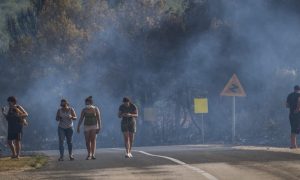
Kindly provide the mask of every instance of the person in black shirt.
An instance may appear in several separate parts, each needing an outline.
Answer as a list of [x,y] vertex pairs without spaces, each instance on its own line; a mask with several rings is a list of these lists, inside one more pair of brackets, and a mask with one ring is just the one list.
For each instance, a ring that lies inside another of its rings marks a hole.
[[126,158],[130,158],[133,157],[131,153],[134,137],[134,133],[136,132],[136,119],[138,116],[138,110],[136,106],[132,103],[128,97],[124,97],[123,99],[123,103],[121,106],[120,104],[118,116],[120,118],[122,118],[121,123],[121,131],[123,132],[124,138],[125,147],[126,151],[125,156]]
[[19,105],[17,105],[17,101],[15,97],[11,96],[7,99],[9,105],[6,109],[2,107],[2,112],[4,115],[8,123],[8,130],[7,141],[12,153],[12,158],[18,158],[20,157],[21,145],[22,131],[24,124],[26,127],[27,123],[27,122],[24,118],[28,117],[28,113]]
[[290,124],[291,128],[291,147],[289,148],[293,149],[297,148],[296,137],[297,133],[298,135],[300,131],[300,86],[296,85],[294,88],[294,92],[290,93],[287,98],[286,105],[290,112],[289,115]]

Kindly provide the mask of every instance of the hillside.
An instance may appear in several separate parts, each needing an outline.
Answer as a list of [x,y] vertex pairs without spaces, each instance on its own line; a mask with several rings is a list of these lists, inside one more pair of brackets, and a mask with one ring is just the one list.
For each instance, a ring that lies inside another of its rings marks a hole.
[[29,4],[29,0],[1,0],[0,3],[0,50],[3,50],[7,48],[8,38],[6,34],[5,27],[5,19],[7,15],[11,15],[16,13],[18,11],[23,8],[26,8]]

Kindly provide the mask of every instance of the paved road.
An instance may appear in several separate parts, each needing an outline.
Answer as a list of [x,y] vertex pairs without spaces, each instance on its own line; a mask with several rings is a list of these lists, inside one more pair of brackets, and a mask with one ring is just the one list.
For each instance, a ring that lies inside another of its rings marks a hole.
[[283,148],[249,147],[233,147],[217,145],[188,145],[186,146],[146,147],[140,148],[135,148],[134,158],[130,159],[124,159],[124,150],[116,149],[99,149],[97,152],[97,160],[85,160],[85,151],[79,150],[75,151],[76,160],[72,162],[71,161],[57,162],[57,151],[50,151],[44,152],[50,156],[50,161],[48,165],[42,169],[17,173],[2,173],[1,179],[73,179],[98,179],[145,180],[149,179],[160,180],[162,179],[167,180],[179,179],[186,180],[214,180],[218,179],[222,180],[247,179],[251,180],[268,179],[276,180],[277,179],[287,179],[292,180],[300,179],[300,150],[291,150]]

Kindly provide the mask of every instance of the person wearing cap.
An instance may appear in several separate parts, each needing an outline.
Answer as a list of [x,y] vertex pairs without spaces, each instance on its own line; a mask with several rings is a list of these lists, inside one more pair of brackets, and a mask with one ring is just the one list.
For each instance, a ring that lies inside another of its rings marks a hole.
[[131,151],[134,139],[134,135],[136,132],[136,119],[138,116],[138,110],[136,106],[137,105],[134,105],[128,97],[124,97],[123,99],[123,103],[124,104],[120,105],[119,110],[118,117],[122,119],[121,122],[121,130],[123,134],[124,138],[124,142],[126,151],[125,154],[125,158],[129,158],[133,157]]
[[64,141],[66,137],[68,148],[69,154],[69,158],[71,161],[74,160],[74,157],[72,152],[73,146],[72,142],[74,129],[73,126],[73,120],[74,122],[77,118],[75,111],[72,107],[69,106],[69,104],[66,99],[62,99],[60,103],[60,107],[57,112],[56,116],[56,120],[58,123],[58,131],[59,143],[60,159],[59,157],[58,161],[63,161],[64,159]]
[[292,149],[296,149],[297,147],[296,135],[300,133],[300,86],[296,85],[295,87],[294,85],[294,92],[290,93],[287,98],[286,105],[287,108],[289,108],[289,119],[291,128],[291,132],[290,141],[291,145],[290,148]]

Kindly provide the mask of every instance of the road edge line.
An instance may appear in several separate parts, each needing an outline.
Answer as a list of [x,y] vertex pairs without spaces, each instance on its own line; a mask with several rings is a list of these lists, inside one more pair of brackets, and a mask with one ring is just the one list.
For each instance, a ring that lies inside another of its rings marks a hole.
[[[198,173],[205,177],[209,180],[218,180],[218,178],[207,172],[201,169],[190,165],[184,162],[174,158],[166,156],[158,155],[149,153],[144,151],[134,150],[133,151],[133,152],[137,152],[148,156],[161,158],[169,160],[175,163],[185,167]],[[111,149],[118,150],[122,150],[124,149],[118,148],[113,148]]]
[[210,180],[218,180],[218,178],[216,178],[216,177],[201,169],[190,165],[184,162],[174,158],[166,156],[157,155],[145,152],[146,151],[136,151],[135,149],[135,152],[138,152],[143,154],[146,155],[154,157],[157,157],[169,160],[174,162],[185,167],[198,173],[199,173],[205,177]]

